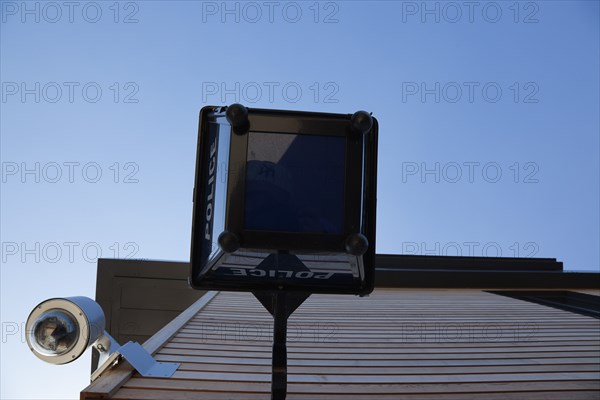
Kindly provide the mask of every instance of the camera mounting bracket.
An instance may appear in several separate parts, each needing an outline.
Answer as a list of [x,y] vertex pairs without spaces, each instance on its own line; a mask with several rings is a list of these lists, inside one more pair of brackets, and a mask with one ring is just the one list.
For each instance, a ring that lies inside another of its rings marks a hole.
[[171,378],[180,365],[179,363],[167,362],[157,362],[152,355],[138,343],[131,341],[121,346],[105,331],[103,336],[98,339],[93,345],[94,350],[99,353],[99,367],[91,374],[91,380],[94,381],[103,373],[119,363],[123,358],[141,375],[145,377],[166,378]]

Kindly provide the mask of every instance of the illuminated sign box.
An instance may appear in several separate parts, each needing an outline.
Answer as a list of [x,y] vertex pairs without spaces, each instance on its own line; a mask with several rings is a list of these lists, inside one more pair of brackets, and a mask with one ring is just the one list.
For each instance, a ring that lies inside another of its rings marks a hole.
[[197,289],[256,291],[278,289],[317,293],[342,293],[365,294],[372,292],[375,248],[376,175],[377,153],[377,121],[367,113],[341,114],[255,109],[236,104],[228,107],[203,107],[200,116],[194,200],[190,283]]

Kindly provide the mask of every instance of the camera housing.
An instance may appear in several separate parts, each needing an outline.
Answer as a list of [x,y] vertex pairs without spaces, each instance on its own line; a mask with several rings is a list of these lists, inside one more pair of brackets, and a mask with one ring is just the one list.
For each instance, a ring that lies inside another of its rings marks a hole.
[[103,311],[96,302],[86,297],[80,297],[56,298],[49,299],[37,305],[30,314],[26,323],[26,340],[29,347],[35,356],[46,362],[54,364],[65,364],[73,361],[80,357],[88,347],[104,335],[105,319]]
[[227,107],[207,106],[200,111],[193,212],[190,283],[193,288],[242,291],[263,291],[280,290],[319,293],[369,294],[373,289],[375,242],[377,155],[377,120],[365,111],[348,114],[340,114],[246,108],[238,103]]
[[148,377],[167,378],[172,376],[180,364],[167,362],[158,362],[137,342],[129,342],[121,346],[105,329],[105,318],[104,313],[100,305],[90,298],[80,297],[55,298],[49,299],[37,305],[30,314],[26,323],[26,338],[28,346],[35,356],[43,361],[53,364],[65,364],[76,360],[91,346],[99,355],[98,368],[91,374],[91,381],[95,380],[103,373],[124,359],[143,376]]

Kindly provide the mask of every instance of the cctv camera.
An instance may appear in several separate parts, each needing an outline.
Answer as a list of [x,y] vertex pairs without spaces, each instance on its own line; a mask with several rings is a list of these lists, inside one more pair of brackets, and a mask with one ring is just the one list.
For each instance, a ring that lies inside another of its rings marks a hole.
[[29,349],[40,359],[51,364],[65,364],[77,359],[91,346],[99,355],[99,361],[98,368],[91,375],[92,382],[96,379],[105,371],[118,363],[123,358],[129,362],[142,376],[163,378],[172,376],[179,366],[179,363],[158,362],[139,344],[135,342],[129,342],[122,346],[105,330],[105,317],[102,309],[98,303],[87,297],[50,298],[36,306],[27,319],[26,328],[26,338]]
[[27,319],[26,328],[26,339],[29,347],[34,354],[43,361],[54,364],[65,364],[75,360],[82,355],[90,345],[103,336],[105,323],[104,313],[100,306],[94,301],[86,297],[69,297],[67,298],[54,298],[45,301],[36,306]]

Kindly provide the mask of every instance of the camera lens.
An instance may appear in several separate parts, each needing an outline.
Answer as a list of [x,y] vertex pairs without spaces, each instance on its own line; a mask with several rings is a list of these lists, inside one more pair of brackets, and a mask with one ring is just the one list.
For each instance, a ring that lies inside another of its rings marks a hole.
[[78,340],[79,334],[79,326],[74,316],[63,310],[52,309],[42,315],[35,321],[31,334],[31,343],[36,350],[42,354],[52,356],[58,356],[64,354],[72,349]]

